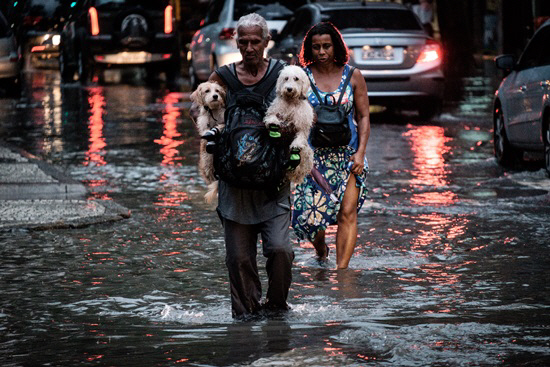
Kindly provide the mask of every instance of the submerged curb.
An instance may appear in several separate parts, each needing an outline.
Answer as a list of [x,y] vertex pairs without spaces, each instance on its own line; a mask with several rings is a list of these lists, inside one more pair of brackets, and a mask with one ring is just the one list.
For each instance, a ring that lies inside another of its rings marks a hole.
[[0,140],[0,230],[20,228],[37,229],[68,228],[77,227],[129,218],[131,214],[128,209],[110,200],[87,200],[87,188],[81,183],[65,175],[53,166],[22,150]]

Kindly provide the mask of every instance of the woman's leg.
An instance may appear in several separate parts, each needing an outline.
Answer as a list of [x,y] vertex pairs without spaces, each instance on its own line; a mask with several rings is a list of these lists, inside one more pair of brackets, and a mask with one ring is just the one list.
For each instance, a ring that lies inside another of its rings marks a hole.
[[325,230],[320,230],[314,238],[313,245],[316,251],[317,256],[319,260],[324,260],[327,258],[328,254],[328,248],[325,241]]
[[357,208],[360,189],[356,185],[356,180],[355,175],[351,174],[346,188],[337,219],[338,228],[336,238],[336,256],[337,268],[344,269],[348,267],[352,255],[356,246],[358,229],[357,228]]

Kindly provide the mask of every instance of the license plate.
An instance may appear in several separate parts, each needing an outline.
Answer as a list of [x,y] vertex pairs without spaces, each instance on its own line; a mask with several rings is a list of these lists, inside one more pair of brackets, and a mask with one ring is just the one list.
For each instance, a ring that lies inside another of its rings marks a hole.
[[363,51],[362,56],[363,60],[383,60],[390,61],[394,60],[394,49],[389,47],[379,48],[372,48],[368,47],[370,48],[363,48]]

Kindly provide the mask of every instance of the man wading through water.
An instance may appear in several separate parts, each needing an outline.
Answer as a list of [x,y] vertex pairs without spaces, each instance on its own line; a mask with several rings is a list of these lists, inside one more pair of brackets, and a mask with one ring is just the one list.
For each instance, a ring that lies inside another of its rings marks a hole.
[[[286,182],[275,187],[259,182],[253,178],[245,186],[238,184],[241,174],[228,172],[226,177],[221,171],[228,170],[220,161],[219,156],[227,155],[223,149],[216,148],[219,153],[214,155],[216,172],[220,177],[217,211],[223,224],[226,249],[226,263],[229,274],[233,318],[245,318],[255,314],[262,310],[284,311],[289,309],[286,301],[291,281],[291,268],[294,257],[289,230],[291,217],[290,194],[290,184]],[[260,15],[254,13],[240,17],[236,29],[236,42],[242,57],[241,61],[222,67],[214,72],[209,79],[227,88],[226,134],[228,143],[238,147],[241,159],[244,146],[248,147],[251,140],[254,146],[254,139],[249,136],[228,135],[227,131],[232,125],[241,124],[245,127],[252,125],[265,129],[262,121],[266,109],[275,97],[275,82],[283,63],[277,60],[264,58],[264,52],[270,39],[267,23]],[[260,304],[262,293],[256,258],[258,234],[262,239],[263,254],[267,259],[268,288],[264,305]],[[255,112],[243,112],[254,94],[263,102],[255,105],[264,105]],[[277,159],[270,159],[266,164],[269,170],[275,170],[272,165],[277,165]],[[218,145],[223,143],[224,131],[218,139]],[[256,141],[261,141],[262,137],[258,137]]]

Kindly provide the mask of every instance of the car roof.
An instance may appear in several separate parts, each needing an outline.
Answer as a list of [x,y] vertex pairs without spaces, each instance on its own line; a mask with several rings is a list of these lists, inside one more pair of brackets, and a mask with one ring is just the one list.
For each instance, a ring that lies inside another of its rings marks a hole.
[[410,9],[404,5],[399,3],[387,2],[314,2],[305,6],[310,6],[317,7],[321,11],[333,10],[346,8],[348,9],[353,8],[382,9],[392,9],[405,10]]

